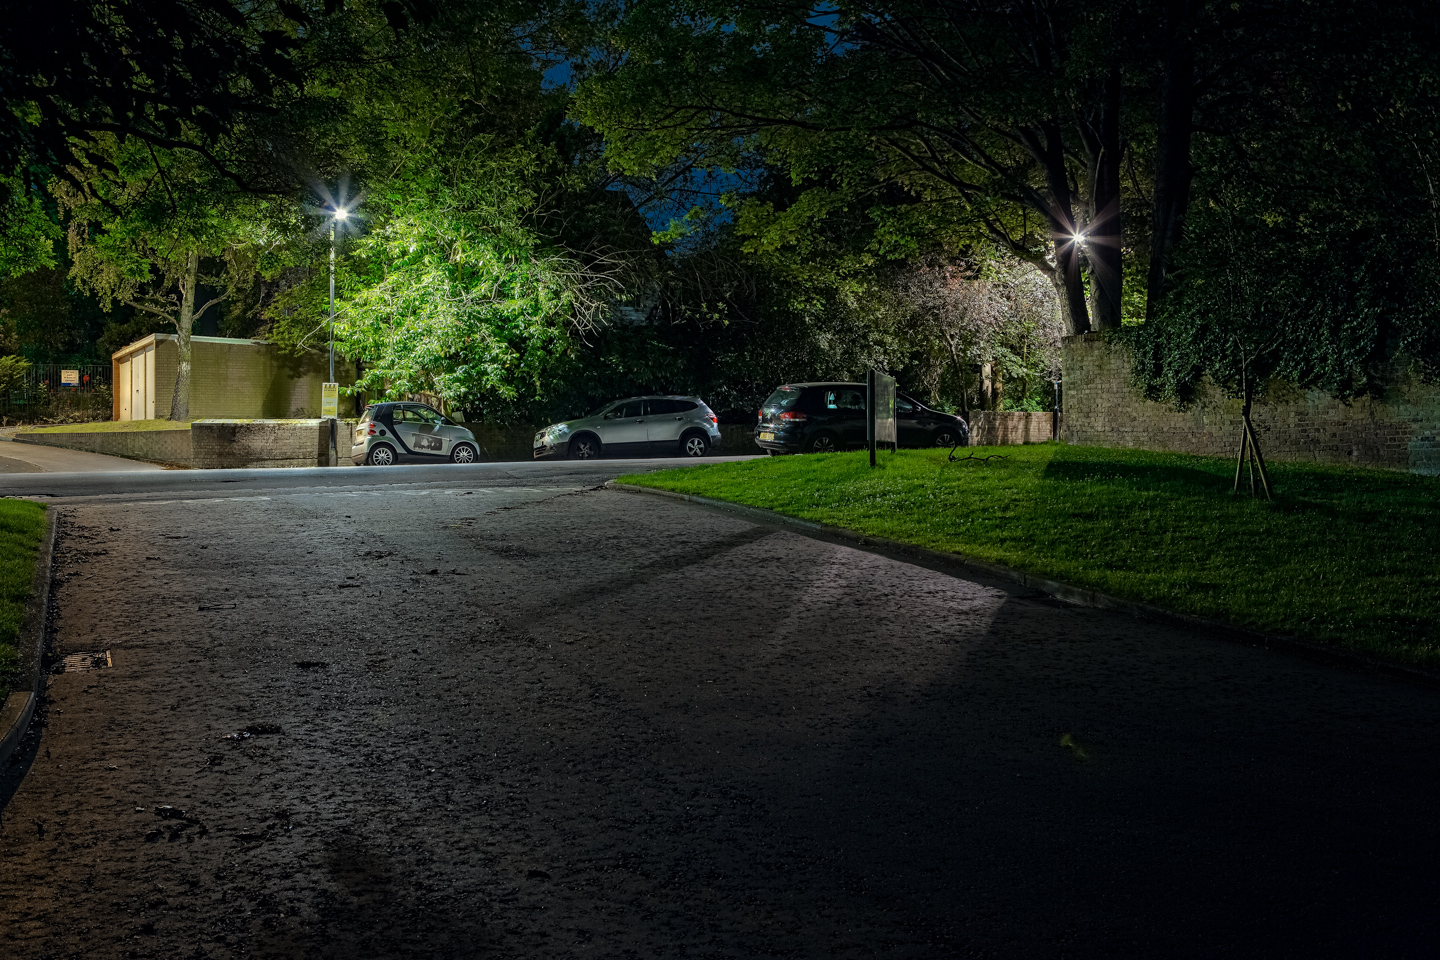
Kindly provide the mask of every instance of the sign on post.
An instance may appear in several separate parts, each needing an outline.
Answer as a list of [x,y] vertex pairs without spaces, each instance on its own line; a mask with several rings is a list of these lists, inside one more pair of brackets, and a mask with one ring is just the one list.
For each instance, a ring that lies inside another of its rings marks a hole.
[[77,386],[80,384],[80,374],[79,370],[69,370],[61,369],[61,384]]
[[322,383],[321,418],[336,418],[338,414],[339,387],[338,383]]
[[867,373],[867,443],[871,467],[875,466],[875,452],[878,444],[889,444],[893,450],[898,448],[898,439],[895,402],[895,379],[877,371],[872,370]]

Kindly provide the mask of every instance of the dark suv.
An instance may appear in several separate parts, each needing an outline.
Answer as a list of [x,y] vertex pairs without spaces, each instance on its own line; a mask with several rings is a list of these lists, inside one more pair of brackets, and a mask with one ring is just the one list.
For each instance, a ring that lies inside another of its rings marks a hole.
[[[775,390],[760,410],[755,435],[756,444],[769,453],[828,452],[864,445],[866,440],[866,386],[858,383],[801,383],[783,385]],[[900,445],[912,447],[938,446],[949,447],[968,443],[969,431],[965,419],[928,408],[907,396],[896,393],[897,430]]]

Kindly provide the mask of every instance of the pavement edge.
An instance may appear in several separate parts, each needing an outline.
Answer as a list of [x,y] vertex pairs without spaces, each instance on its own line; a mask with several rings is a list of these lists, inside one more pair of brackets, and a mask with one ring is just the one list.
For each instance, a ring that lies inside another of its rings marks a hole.
[[0,728],[6,732],[0,738],[0,767],[5,764],[26,733],[35,710],[41,688],[42,670],[56,537],[58,528],[58,509],[53,506],[46,506],[46,525],[37,554],[35,571],[30,598],[27,602],[25,623],[18,644],[22,660],[22,673],[28,674],[29,690],[11,692],[0,711]]
[[1139,618],[1205,630],[1210,634],[1229,641],[1276,650],[1327,663],[1379,673],[1396,678],[1422,682],[1428,686],[1440,685],[1440,671],[1335,648],[1294,637],[1260,632],[1224,622],[1195,617],[1140,602],[1126,600],[1086,588],[1029,574],[1023,571],[960,554],[939,551],[861,533],[844,528],[790,517],[773,511],[707,497],[612,481],[604,486],[621,492],[652,495],[694,503],[762,523],[841,542],[873,552],[918,561],[943,571],[970,574],[1031,588],[1062,600],[1084,606],[1127,613]]

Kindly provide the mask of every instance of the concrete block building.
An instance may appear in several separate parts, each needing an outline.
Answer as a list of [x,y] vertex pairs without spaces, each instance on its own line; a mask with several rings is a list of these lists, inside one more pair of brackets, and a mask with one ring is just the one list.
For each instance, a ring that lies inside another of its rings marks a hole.
[[[328,353],[308,350],[298,356],[286,355],[274,344],[258,340],[192,336],[192,356],[190,414],[192,419],[259,419],[316,418],[320,416],[321,384],[328,380]],[[177,337],[172,334],[152,334],[121,349],[112,354],[113,420],[146,420],[169,417],[177,369]],[[355,383],[355,364],[336,358],[335,378],[343,387]],[[341,396],[340,416],[349,415],[354,400]]]

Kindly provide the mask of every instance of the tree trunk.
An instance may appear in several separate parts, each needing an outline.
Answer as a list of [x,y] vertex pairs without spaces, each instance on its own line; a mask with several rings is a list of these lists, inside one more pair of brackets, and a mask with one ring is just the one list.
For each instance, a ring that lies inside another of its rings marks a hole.
[[980,388],[979,392],[980,408],[984,410],[993,410],[993,392],[994,388],[993,363],[981,363],[980,376]]
[[1090,327],[1079,260],[1078,246],[1072,237],[1055,235],[1052,240],[1055,244],[1057,267],[1047,273],[1057,293],[1058,305],[1066,335],[1073,335],[1088,332]]
[[174,421],[187,421],[191,418],[189,410],[192,363],[192,348],[191,335],[194,318],[194,311],[199,259],[198,251],[191,251],[188,255],[185,275],[182,284],[182,300],[179,313],[175,322],[177,333],[177,369],[170,418]]
[[1090,331],[1090,319],[1084,291],[1075,208],[1075,197],[1070,188],[1071,181],[1058,125],[1052,121],[1041,124],[1032,139],[1032,155],[1044,168],[1050,208],[1042,212],[1048,220],[1055,253],[1055,269],[1048,272],[1058,295],[1062,321],[1068,336]]
[[1161,88],[1161,109],[1158,136],[1147,296],[1146,320],[1157,316],[1162,303],[1172,255],[1182,235],[1184,214],[1189,202],[1192,174],[1190,159],[1195,91],[1195,56],[1192,38],[1194,0],[1169,0],[1166,6],[1166,52]]
[[1122,266],[1121,165],[1120,107],[1121,103],[1121,78],[1117,67],[1107,77],[1103,85],[1098,121],[1099,149],[1093,165],[1092,202],[1092,220],[1086,231],[1088,242],[1086,253],[1090,264],[1090,322],[1093,330],[1117,329],[1121,324]]

